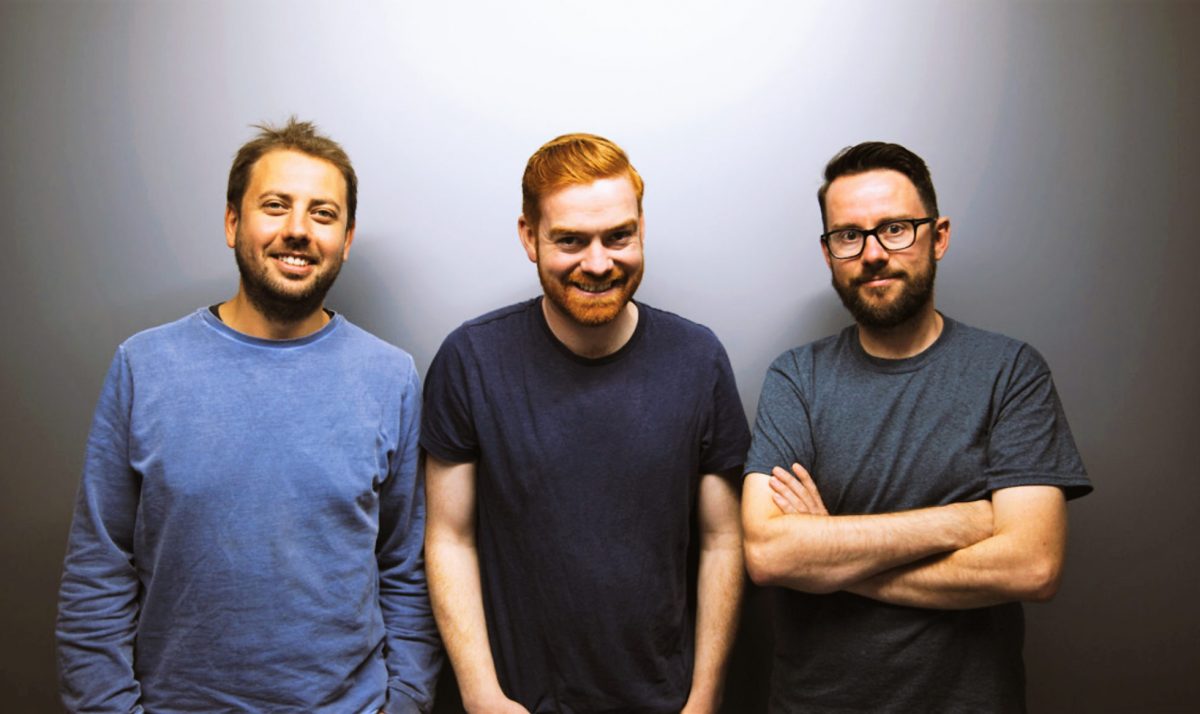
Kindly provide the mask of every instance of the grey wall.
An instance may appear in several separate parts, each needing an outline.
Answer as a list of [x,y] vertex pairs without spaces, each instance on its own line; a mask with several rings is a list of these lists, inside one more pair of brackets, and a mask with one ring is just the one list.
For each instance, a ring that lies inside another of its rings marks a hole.
[[[225,172],[250,123],[295,114],[315,120],[347,147],[361,176],[359,238],[330,304],[368,329],[412,351],[423,370],[445,334],[463,319],[538,291],[514,232],[523,162],[542,141],[568,130],[594,130],[622,143],[647,181],[647,275],[640,297],[710,325],[729,348],[748,410],[754,408],[763,371],[778,351],[831,332],[847,320],[830,288],[815,236],[821,228],[813,194],[824,162],[842,146],[875,137],[905,143],[928,159],[954,234],[940,273],[938,306],[961,320],[1031,341],[1048,358],[1097,491],[1073,506],[1068,574],[1057,601],[1028,608],[1030,701],[1035,711],[1181,711],[1200,696],[1200,630],[1196,511],[1200,340],[1195,267],[1200,111],[1200,12],[1196,4],[977,1],[891,3],[551,2],[461,3],[9,2],[0,6],[0,287],[8,324],[3,347],[0,695],[8,710],[54,711],[52,628],[57,581],[91,411],[112,350],[129,334],[233,295],[236,271],[221,232]],[[766,631],[756,595],[733,675],[731,711],[760,700]]]

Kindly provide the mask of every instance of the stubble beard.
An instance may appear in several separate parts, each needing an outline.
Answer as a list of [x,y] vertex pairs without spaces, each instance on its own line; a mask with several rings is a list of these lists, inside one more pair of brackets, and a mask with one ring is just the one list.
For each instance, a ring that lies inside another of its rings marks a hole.
[[[889,329],[899,326],[917,315],[932,299],[937,266],[931,250],[927,269],[918,274],[914,274],[901,271],[880,271],[863,275],[850,284],[844,285],[838,282],[836,275],[832,276],[832,284],[842,302],[858,324],[872,329]],[[903,282],[901,293],[889,302],[871,302],[862,293],[873,288],[863,288],[861,283],[881,277],[897,278]]]
[[[640,265],[635,272],[628,273],[619,266],[614,266],[612,271],[602,280],[596,280],[587,276],[578,268],[564,279],[560,279],[542,270],[539,263],[539,278],[546,296],[561,312],[580,325],[594,327],[608,324],[617,318],[636,292],[644,271]],[[572,289],[571,285],[599,285],[613,280],[617,292],[608,296],[596,298],[587,297],[577,290]]]
[[295,324],[309,317],[322,308],[326,296],[339,274],[342,262],[340,254],[325,262],[322,270],[304,287],[297,291],[290,281],[272,276],[268,273],[268,261],[273,260],[264,255],[261,263],[255,263],[251,254],[252,248],[239,235],[236,240],[234,253],[240,276],[242,289],[253,307],[269,321],[281,324]]

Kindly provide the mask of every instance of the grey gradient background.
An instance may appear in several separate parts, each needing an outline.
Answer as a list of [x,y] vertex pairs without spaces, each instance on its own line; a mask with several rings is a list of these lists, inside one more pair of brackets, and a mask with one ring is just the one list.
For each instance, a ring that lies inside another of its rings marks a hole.
[[[1097,491],[1073,505],[1068,570],[1056,601],[1027,608],[1029,693],[1034,712],[1185,711],[1200,699],[1200,627],[1197,543],[1198,333],[1196,276],[1200,54],[1198,5],[1148,2],[975,2],[814,3],[624,2],[415,3],[219,2],[6,2],[0,6],[0,283],[7,321],[3,348],[0,705],[7,711],[56,711],[52,634],[56,589],[90,415],[111,353],[125,336],[233,295],[237,275],[221,229],[226,171],[251,122],[297,115],[315,120],[349,150],[361,178],[359,236],[329,304],[366,328],[410,350],[423,371],[446,333],[466,318],[537,292],[536,276],[516,240],[520,172],[530,152],[564,131],[594,130],[623,144],[646,180],[647,272],[640,298],[711,326],[728,347],[747,409],[753,414],[762,375],[775,354],[846,324],[818,251],[819,216],[814,196],[823,162],[844,145],[876,138],[906,143],[929,161],[954,238],[939,275],[938,307],[958,319],[1032,342],[1047,357]],[[761,700],[768,636],[761,592],[751,597],[731,679],[728,711],[748,711]]]

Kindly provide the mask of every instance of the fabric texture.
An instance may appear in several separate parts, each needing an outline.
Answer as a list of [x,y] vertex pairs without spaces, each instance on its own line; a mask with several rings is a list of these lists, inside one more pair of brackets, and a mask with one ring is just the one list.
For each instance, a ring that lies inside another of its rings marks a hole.
[[429,710],[442,652],[427,597],[423,566],[424,493],[417,472],[420,389],[411,357],[335,315],[322,330],[300,339],[275,341],[248,337],[225,326],[205,308],[177,321],[136,335],[118,347],[96,410],[65,561],[57,622],[58,660],[63,700],[70,711],[167,712],[412,712]]
[[434,360],[427,378],[421,445],[440,460],[477,463],[477,536],[485,617],[502,690],[534,712],[679,712],[690,689],[694,637],[689,602],[688,561],[699,477],[710,472],[738,476],[750,438],[726,353],[709,329],[638,302],[639,320],[632,338],[617,353],[595,360],[577,356],[553,337],[538,298],[469,321],[449,335]]
[[[798,462],[810,472],[831,515],[885,513],[987,498],[994,490],[1023,485],[1059,486],[1069,499],[1087,494],[1091,488],[1044,359],[1027,344],[946,319],[939,340],[918,356],[900,360],[877,359],[863,351],[854,325],[839,334],[784,353],[771,365],[764,383],[745,471],[769,474],[772,468]],[[1019,603],[959,611],[899,607],[844,592],[816,595],[781,588],[775,593],[776,641],[770,709],[777,712],[1024,712],[1023,611]]]

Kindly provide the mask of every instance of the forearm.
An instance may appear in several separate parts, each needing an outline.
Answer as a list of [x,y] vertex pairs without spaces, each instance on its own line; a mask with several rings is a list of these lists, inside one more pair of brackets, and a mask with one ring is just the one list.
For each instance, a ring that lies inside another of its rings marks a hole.
[[751,474],[746,478],[743,502],[743,520],[746,537],[747,568],[756,583],[783,586],[807,592],[824,593],[836,591],[876,574],[973,544],[991,535],[990,505],[985,501],[948,505],[888,514],[834,516],[799,513],[784,514],[773,501],[766,474]]
[[64,704],[71,710],[140,711],[141,688],[134,673],[134,645],[138,616],[137,596],[139,587],[136,573],[126,556],[91,529],[86,512],[77,512],[71,535],[60,591],[56,631],[60,689]]
[[483,703],[503,696],[491,652],[483,606],[478,555],[473,543],[431,541],[427,543],[427,569],[435,618],[457,679],[464,704],[468,711],[484,708]]
[[1029,486],[996,492],[997,531],[994,536],[962,549],[883,572],[848,586],[847,591],[893,604],[938,609],[961,609],[983,607],[1011,601],[1045,601],[1054,597],[1063,565],[1066,541],[1066,510],[1061,493],[1054,487]]
[[686,712],[716,712],[722,699],[726,667],[736,633],[744,583],[744,564],[740,539],[732,538],[722,544],[703,549],[699,559],[697,605],[695,635],[695,655],[692,682]]

